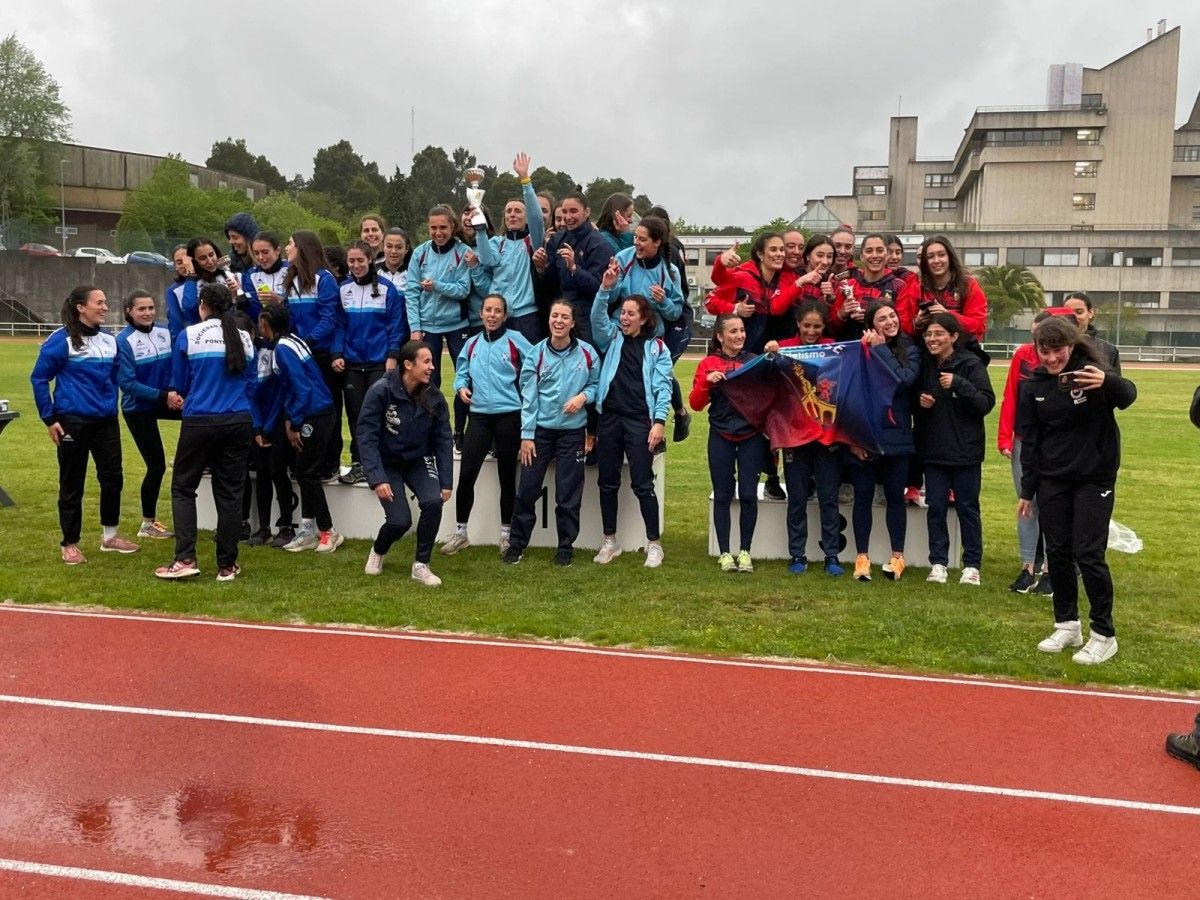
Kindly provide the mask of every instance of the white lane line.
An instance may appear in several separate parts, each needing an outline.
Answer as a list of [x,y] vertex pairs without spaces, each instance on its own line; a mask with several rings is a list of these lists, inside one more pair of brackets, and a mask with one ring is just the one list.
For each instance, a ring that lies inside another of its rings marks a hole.
[[0,858],[0,869],[20,873],[159,890],[239,900],[326,900],[324,898],[248,888],[136,875],[129,873],[53,865],[22,860]]
[[347,725],[180,710],[136,707],[0,694],[0,703],[6,703],[83,711],[203,721],[420,741],[488,746],[546,752],[739,770],[833,780],[1058,802],[1200,817],[1200,807],[1195,807],[1122,799],[924,779],[918,779],[738,760],[660,753],[483,736]]
[[316,625],[306,626],[273,625],[216,620],[99,612],[0,604],[0,612],[16,612],[71,617],[109,619],[124,621],[299,634],[369,638],[496,649],[514,649],[602,656],[637,660],[791,672],[797,674],[812,674],[995,689],[1094,698],[1200,706],[1200,695],[1177,695],[1080,689],[963,677],[929,676],[808,664],[693,656],[656,651],[621,650],[599,647],[500,639],[448,636],[364,629],[348,629]]

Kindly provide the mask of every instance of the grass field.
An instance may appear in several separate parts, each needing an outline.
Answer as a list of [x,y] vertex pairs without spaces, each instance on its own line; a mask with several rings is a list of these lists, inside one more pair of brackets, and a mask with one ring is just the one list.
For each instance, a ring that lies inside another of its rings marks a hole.
[[[993,449],[985,466],[983,499],[985,551],[982,588],[926,585],[923,570],[910,570],[902,582],[833,580],[816,571],[792,577],[783,562],[762,562],[752,576],[722,576],[707,554],[706,418],[698,416],[689,440],[667,452],[665,565],[655,572],[642,568],[640,554],[628,554],[602,570],[581,553],[570,570],[553,569],[548,550],[532,550],[520,567],[502,567],[492,548],[476,548],[448,559],[436,553],[432,567],[446,582],[440,590],[425,589],[408,580],[412,537],[394,549],[382,579],[361,573],[369,542],[351,540],[329,558],[242,547],[243,576],[231,584],[214,582],[210,549],[202,553],[205,576],[187,583],[160,583],[150,570],[172,558],[170,542],[143,542],[143,552],[129,557],[98,553],[97,486],[90,479],[85,504],[84,566],[69,570],[59,562],[54,451],[33,407],[28,375],[37,353],[37,342],[0,338],[0,394],[23,414],[0,438],[0,482],[19,504],[0,511],[0,598],[23,603],[67,603],[259,620],[350,623],[672,648],[710,653],[779,656],[899,666],[907,669],[1124,684],[1173,689],[1200,689],[1200,607],[1193,585],[1198,557],[1187,537],[1197,525],[1196,484],[1200,482],[1199,435],[1187,420],[1188,404],[1200,372],[1162,369],[1129,372],[1141,392],[1137,403],[1120,417],[1125,447],[1115,518],[1133,528],[1146,544],[1139,555],[1111,554],[1121,651],[1113,661],[1093,670],[1074,665],[1067,654],[1051,657],[1034,650],[1053,620],[1047,601],[1006,591],[1018,568],[1013,495],[1008,463]],[[126,434],[123,533],[136,530],[141,461]],[[681,361],[679,379],[689,384],[695,362]],[[159,516],[169,520],[169,474]],[[178,425],[164,425],[170,452]],[[1004,370],[992,368],[998,394]],[[994,447],[995,412],[987,430]]]

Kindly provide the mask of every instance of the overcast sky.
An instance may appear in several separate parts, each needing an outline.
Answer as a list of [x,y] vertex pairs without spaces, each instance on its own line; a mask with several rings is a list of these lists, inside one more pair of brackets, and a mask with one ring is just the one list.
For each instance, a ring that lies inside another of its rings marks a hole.
[[288,176],[310,173],[315,150],[344,138],[386,175],[410,165],[410,107],[416,108],[416,145],[466,146],[483,161],[506,168],[517,150],[584,183],[597,176],[624,177],[672,213],[694,223],[757,225],[778,215],[793,217],[810,197],[849,192],[852,166],[886,164],[889,116],[919,115],[919,155],[951,155],[975,106],[1043,104],[1047,66],[1067,61],[1099,68],[1144,43],[1146,29],[1162,17],[1182,28],[1177,124],[1185,120],[1200,89],[1200,5],[1193,0],[1161,0],[1140,12],[1127,0],[1054,3],[995,0],[984,4],[935,2],[800,4],[795,3],[629,0],[624,3],[410,0],[362,5],[323,2],[166,4],[149,0],[44,0],[35,4],[6,4],[3,29],[15,31],[60,83],[78,143],[155,154],[175,152],[203,164],[215,139],[242,137]]

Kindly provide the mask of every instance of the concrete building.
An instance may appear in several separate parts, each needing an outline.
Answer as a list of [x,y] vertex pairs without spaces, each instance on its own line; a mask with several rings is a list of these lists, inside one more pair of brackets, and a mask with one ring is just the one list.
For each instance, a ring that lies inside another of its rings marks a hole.
[[[99,247],[115,249],[115,229],[128,193],[146,182],[164,157],[71,144],[62,144],[53,193],[65,210],[66,226],[77,229],[77,233],[68,235],[66,244],[68,252],[77,247]],[[251,202],[261,199],[268,193],[266,184],[193,164],[187,163],[192,184],[203,189],[225,188],[244,193]],[[4,223],[4,241],[11,249],[27,241],[43,242],[61,248],[63,238],[54,230],[60,221],[33,229],[14,223]],[[55,207],[60,219],[62,208]]]
[[1023,263],[1035,273],[1054,302],[1072,290],[1085,290],[1101,303],[1120,301],[1139,310],[1139,323],[1150,331],[1148,342],[1200,345],[1200,96],[1185,124],[1175,128],[1180,32],[1160,22],[1158,34],[1133,51],[1097,70],[1072,63],[1050,67],[1045,105],[977,108],[952,156],[918,156],[918,119],[905,116],[891,118],[887,165],[854,167],[852,194],[810,200],[795,222],[802,226],[821,218],[840,219],[862,231],[896,231],[913,247],[927,236],[945,231],[969,266]]

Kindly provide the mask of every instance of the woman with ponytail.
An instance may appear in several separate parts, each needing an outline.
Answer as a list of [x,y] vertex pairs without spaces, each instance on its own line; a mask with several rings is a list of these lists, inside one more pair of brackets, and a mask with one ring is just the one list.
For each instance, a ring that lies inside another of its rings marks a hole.
[[217,514],[216,543],[217,581],[232,581],[241,572],[237,563],[244,483],[253,431],[251,404],[255,386],[254,345],[250,333],[239,328],[232,294],[223,283],[206,284],[199,292],[198,312],[201,321],[184,329],[176,340],[170,386],[183,400],[181,429],[175,456],[171,489],[175,542],[175,561],[155,570],[155,575],[168,580],[200,575],[196,551],[197,526],[196,491],[205,470],[210,470],[212,495]]
[[409,329],[404,301],[390,280],[382,277],[372,263],[372,246],[364,241],[351,243],[346,251],[349,276],[339,287],[343,315],[333,346],[333,367],[343,375],[345,410],[351,433],[351,469],[338,480],[344,484],[358,484],[365,480],[360,460],[355,431],[363,400],[369,387],[397,366],[400,347],[408,341]]
[[63,327],[53,332],[42,346],[30,378],[39,415],[57,449],[59,469],[59,519],[62,532],[61,558],[69,566],[87,562],[78,546],[82,528],[82,501],[89,455],[93,459],[100,488],[101,551],[135,553],[139,545],[117,535],[123,481],[120,432],[117,417],[118,356],[116,339],[101,329],[109,309],[103,291],[91,286],[75,287],[62,306]]

